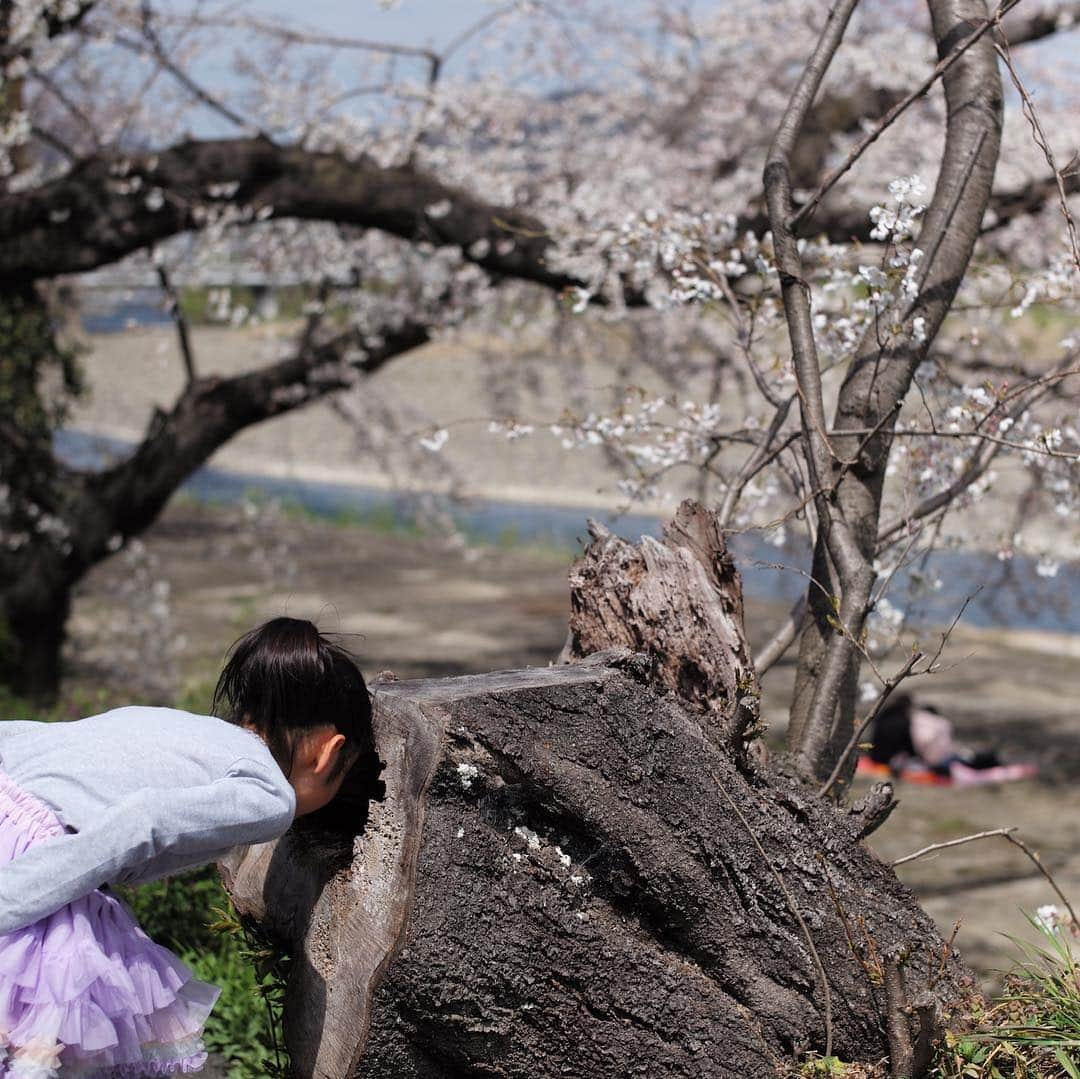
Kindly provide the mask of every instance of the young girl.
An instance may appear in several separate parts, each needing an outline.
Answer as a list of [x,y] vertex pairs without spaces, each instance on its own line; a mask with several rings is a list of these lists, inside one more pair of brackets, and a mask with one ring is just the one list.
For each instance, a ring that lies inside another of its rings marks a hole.
[[116,882],[136,884],[217,860],[233,846],[266,842],[284,834],[295,817],[322,808],[336,795],[349,769],[363,757],[374,759],[370,701],[363,677],[349,653],[327,640],[308,622],[279,617],[236,641],[218,683],[212,708],[227,720],[165,708],[125,707],[69,723],[0,722],[0,1075],[33,1079],[157,1075],[200,1070],[206,1058],[200,1035],[220,990],[195,979],[175,955],[148,939],[127,907],[104,886]]

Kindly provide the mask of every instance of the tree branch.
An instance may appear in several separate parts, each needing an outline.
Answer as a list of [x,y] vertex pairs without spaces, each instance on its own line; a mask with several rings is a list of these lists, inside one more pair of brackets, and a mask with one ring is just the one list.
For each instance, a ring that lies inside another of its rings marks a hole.
[[807,604],[805,594],[794,603],[785,621],[753,658],[753,668],[759,679],[780,659],[795,640],[803,626],[807,612]]
[[89,517],[98,526],[81,535],[71,559],[89,565],[102,554],[97,548],[114,534],[135,535],[152,522],[179,485],[240,430],[308,403],[352,384],[354,372],[370,374],[398,355],[428,342],[430,327],[420,324],[408,324],[382,334],[380,344],[366,349],[351,330],[275,364],[229,378],[205,377],[189,383],[168,413],[156,413],[143,440],[132,455],[111,468],[82,476],[82,489],[92,506]]
[[[924,499],[909,512],[889,522],[880,529],[876,547],[881,550],[900,533],[910,528],[911,524],[951,505],[957,497],[983,476],[997,455],[1005,448],[1027,449],[1023,446],[1013,446],[1006,440],[987,437],[977,430],[959,433],[961,437],[970,437],[979,440],[959,475],[945,487]],[[1041,396],[1045,396],[1060,377],[1072,371],[1076,358],[1075,353],[1068,353],[1048,374],[1038,377],[1030,387],[1019,387],[1014,391],[1011,406],[999,414],[998,423],[1007,419],[1015,421],[1033,406]],[[980,421],[980,426],[997,413],[999,405]]]
[[156,267],[157,275],[162,289],[165,294],[170,314],[175,324],[188,386],[196,381],[196,375],[194,359],[187,320],[182,310],[179,298],[163,262],[159,262]]
[[[544,260],[551,242],[543,224],[513,208],[491,205],[412,166],[382,167],[366,156],[352,162],[341,154],[308,152],[298,147],[278,147],[260,138],[188,141],[156,154],[126,156],[114,153],[97,154],[61,178],[30,191],[0,196],[0,289],[14,281],[88,271],[184,231],[200,228],[205,207],[223,201],[212,193],[225,185],[231,191],[226,201],[279,217],[329,221],[381,230],[407,240],[459,247],[466,258],[493,274],[534,281],[555,289],[581,284],[576,278],[550,270]],[[157,187],[168,196],[158,210],[147,206],[146,190]],[[118,183],[117,172],[142,184]],[[67,213],[62,222],[52,218]]]
[[843,751],[838,758],[828,778],[818,792],[819,797],[825,797],[839,778],[850,755],[857,747],[863,735],[880,714],[896,686],[912,672],[915,665],[922,657],[922,653],[914,651],[902,668],[886,681],[876,700],[874,705],[854,731]]
[[832,500],[828,482],[838,458],[828,440],[819,363],[814,335],[808,285],[804,279],[801,258],[792,227],[791,157],[811,104],[840,43],[858,0],[844,0],[832,9],[823,32],[784,113],[765,166],[764,185],[800,401],[804,450],[819,521],[819,544],[823,541],[843,583],[837,613],[843,630],[833,637],[815,691],[812,713],[802,743],[794,748],[802,770],[810,775],[821,766],[851,649],[863,621],[874,575],[846,520]]
[[908,107],[928,92],[935,82],[945,74],[960,57],[994,27],[998,25],[1003,14],[1016,5],[1020,0],[1005,0],[994,15],[984,21],[968,36],[939,61],[930,75],[922,84],[891,107],[836,168],[831,171],[789,221],[789,225],[792,229],[813,212],[824,196],[861,156]]

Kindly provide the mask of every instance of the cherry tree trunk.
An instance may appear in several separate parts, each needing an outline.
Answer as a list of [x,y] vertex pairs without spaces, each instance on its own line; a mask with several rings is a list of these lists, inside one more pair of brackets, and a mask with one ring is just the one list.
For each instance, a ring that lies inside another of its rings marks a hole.
[[[636,619],[635,650],[612,648],[567,665],[439,680],[377,683],[374,695],[383,787],[369,803],[369,788],[353,790],[332,817],[305,818],[277,843],[235,851],[221,869],[235,903],[293,954],[286,1008],[286,1041],[295,1075],[307,1079],[431,1079],[462,1076],[690,1077],[774,1075],[778,1063],[829,1047],[845,1060],[879,1062],[890,1054],[890,1030],[904,1027],[904,1002],[926,1021],[973,993],[970,977],[911,894],[861,841],[889,806],[887,790],[845,812],[745,752],[753,682],[745,652],[738,581],[711,516],[687,504],[664,539],[633,547],[597,528],[595,543],[574,572],[573,644],[585,642],[593,612],[602,608],[610,628]],[[690,645],[683,620],[695,618],[699,648],[690,667],[661,654],[660,643]],[[655,602],[678,616],[662,643],[656,635]],[[579,593],[604,581],[602,603],[588,604]],[[663,580],[676,589],[665,602]]]

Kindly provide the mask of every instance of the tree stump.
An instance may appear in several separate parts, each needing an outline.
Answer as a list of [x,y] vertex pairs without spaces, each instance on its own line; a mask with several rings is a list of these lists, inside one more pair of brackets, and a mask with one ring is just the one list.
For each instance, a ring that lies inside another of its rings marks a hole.
[[881,1061],[889,1052],[886,968],[901,963],[909,992],[947,1008],[972,992],[969,976],[906,887],[860,841],[864,815],[844,812],[722,744],[708,715],[657,689],[649,659],[624,652],[600,654],[575,665],[377,686],[374,710],[386,792],[347,826],[305,819],[274,844],[239,850],[221,868],[237,907],[278,938],[294,955],[286,1006],[286,1037],[294,1074],[305,1079],[429,1079],[464,1076],[687,1077],[772,1076],[779,1062],[825,1047],[829,1023],[834,1054],[851,1061]]

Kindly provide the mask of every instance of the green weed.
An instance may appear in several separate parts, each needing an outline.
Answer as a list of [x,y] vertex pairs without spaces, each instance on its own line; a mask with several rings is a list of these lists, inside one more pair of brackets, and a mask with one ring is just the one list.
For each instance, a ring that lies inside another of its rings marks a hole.
[[139,703],[129,698],[121,699],[114,689],[73,684],[65,686],[59,698],[51,704],[44,705],[40,702],[14,694],[4,685],[0,683],[0,720],[33,720],[47,722],[75,719],[98,714],[111,708],[126,704]]
[[977,1021],[972,1032],[947,1033],[930,1079],[1080,1079],[1080,971],[1067,938],[1068,928],[1054,929],[1038,919],[1031,918],[1032,925],[1040,932],[1040,945],[1011,938],[1022,957],[1006,977],[1003,993]]

